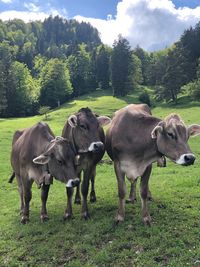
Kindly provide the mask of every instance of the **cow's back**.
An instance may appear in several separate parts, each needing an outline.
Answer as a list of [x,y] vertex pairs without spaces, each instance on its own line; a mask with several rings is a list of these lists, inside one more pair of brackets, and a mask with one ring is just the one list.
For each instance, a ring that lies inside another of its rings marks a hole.
[[125,149],[127,153],[132,153],[133,149],[135,151],[135,155],[139,154],[145,148],[142,146],[152,146],[151,132],[154,127],[158,122],[159,120],[151,116],[151,112],[148,106],[144,104],[135,105],[137,104],[131,104],[115,112],[114,116],[111,123],[110,127],[107,132],[106,137],[106,148],[107,152],[112,159],[114,159],[115,155],[120,156],[120,152],[122,154]]

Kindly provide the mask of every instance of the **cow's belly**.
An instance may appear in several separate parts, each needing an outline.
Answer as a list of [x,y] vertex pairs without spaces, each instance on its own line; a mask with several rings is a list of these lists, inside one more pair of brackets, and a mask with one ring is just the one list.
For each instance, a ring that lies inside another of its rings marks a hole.
[[126,175],[128,179],[132,180],[136,179],[140,176],[142,176],[145,170],[148,165],[149,164],[139,164],[136,162],[132,160],[121,160],[120,163],[120,167],[121,171],[123,171]]

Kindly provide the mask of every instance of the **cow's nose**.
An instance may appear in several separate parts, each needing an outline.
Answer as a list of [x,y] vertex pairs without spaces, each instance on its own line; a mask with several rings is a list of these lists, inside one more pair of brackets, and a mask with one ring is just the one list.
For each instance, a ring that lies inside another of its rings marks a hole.
[[67,182],[66,187],[70,188],[78,186],[80,182],[80,179],[78,178],[74,178],[76,179],[71,179]]
[[72,187],[75,187],[79,185],[80,181],[80,179],[78,178],[74,178],[76,179],[72,180]]
[[104,146],[104,144],[103,143],[99,141],[100,142],[94,142],[90,144],[88,151],[93,152],[98,152],[102,150],[103,150]]
[[193,164],[195,160],[195,156],[192,154],[185,154],[184,157],[185,165],[192,165]]

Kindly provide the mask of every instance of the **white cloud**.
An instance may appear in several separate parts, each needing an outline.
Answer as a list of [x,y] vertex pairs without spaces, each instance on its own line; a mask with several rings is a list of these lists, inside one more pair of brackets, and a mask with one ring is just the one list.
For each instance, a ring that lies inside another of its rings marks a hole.
[[32,12],[38,12],[39,11],[39,7],[37,6],[33,3],[24,3],[24,7],[28,10]]
[[12,3],[12,0],[2,0],[0,1],[7,4]]
[[147,50],[155,50],[164,48],[178,40],[183,31],[191,26],[194,26],[200,19],[200,6],[193,9],[187,7],[179,8],[177,9],[174,5],[171,0],[123,0],[117,4],[117,13],[115,18],[108,16],[107,20],[90,18],[79,16],[74,17],[79,21],[85,21],[90,23],[99,30],[102,41],[111,46],[119,34],[128,39],[132,47],[134,47],[139,44],[142,47]]
[[44,21],[43,20],[51,15],[54,16],[58,15],[60,16],[59,12],[56,10],[52,9],[47,13],[43,12],[39,12],[19,11],[12,10],[3,12],[0,13],[0,19],[4,21],[9,20],[15,19],[16,18],[21,19],[26,22],[38,20]]

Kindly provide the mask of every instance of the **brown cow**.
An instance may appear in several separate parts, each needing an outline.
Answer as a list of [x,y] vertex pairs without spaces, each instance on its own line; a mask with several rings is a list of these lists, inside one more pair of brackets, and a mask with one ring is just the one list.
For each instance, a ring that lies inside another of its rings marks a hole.
[[114,117],[106,135],[106,148],[109,155],[114,162],[115,171],[118,183],[119,205],[116,217],[116,222],[120,222],[124,220],[125,214],[125,196],[126,190],[124,177],[126,175],[129,180],[133,182],[137,177],[141,176],[141,186],[140,184],[142,207],[142,218],[144,223],[150,225],[151,219],[147,206],[148,183],[152,167],[152,163],[156,161],[163,155],[178,164],[187,166],[193,164],[195,160],[195,156],[192,154],[188,144],[187,143],[189,137],[200,133],[200,125],[193,125],[186,127],[184,123],[177,114],[171,114],[163,120],[154,117],[149,114],[147,106],[143,104],[137,105],[131,104],[115,113]]
[[[82,108],[76,114],[72,115],[68,118],[67,122],[64,127],[62,134],[63,137],[69,140],[77,155],[80,154],[76,169],[79,179],[83,170],[83,180],[81,185],[81,189],[83,198],[82,207],[82,217],[86,219],[90,217],[88,210],[87,202],[87,198],[89,186],[89,182],[91,179],[91,184],[92,186],[90,196],[90,201],[92,202],[96,201],[96,196],[94,188],[94,182],[96,170],[96,164],[100,161],[103,156],[105,152],[105,137],[104,132],[102,126],[110,123],[111,119],[105,116],[101,116],[97,117],[89,108]],[[75,203],[80,203],[80,192],[78,186],[75,198]],[[65,217],[66,219],[71,218],[72,214],[72,210],[67,208]],[[72,199],[73,189],[67,188],[68,197]]]
[[29,203],[32,197],[31,188],[34,181],[41,189],[41,197],[42,203],[41,216],[41,220],[44,221],[48,219],[46,207],[46,203],[48,196],[49,188],[52,181],[52,176],[66,184],[67,187],[76,186],[79,182],[79,178],[76,178],[74,163],[75,153],[67,140],[61,137],[55,137],[48,125],[44,123],[40,122],[30,128],[28,128],[21,131],[16,131],[13,138],[11,157],[11,164],[13,169],[13,173],[9,181],[11,183],[15,175],[16,176],[18,184],[21,202],[21,215],[22,213],[21,222],[24,224],[29,221]]

